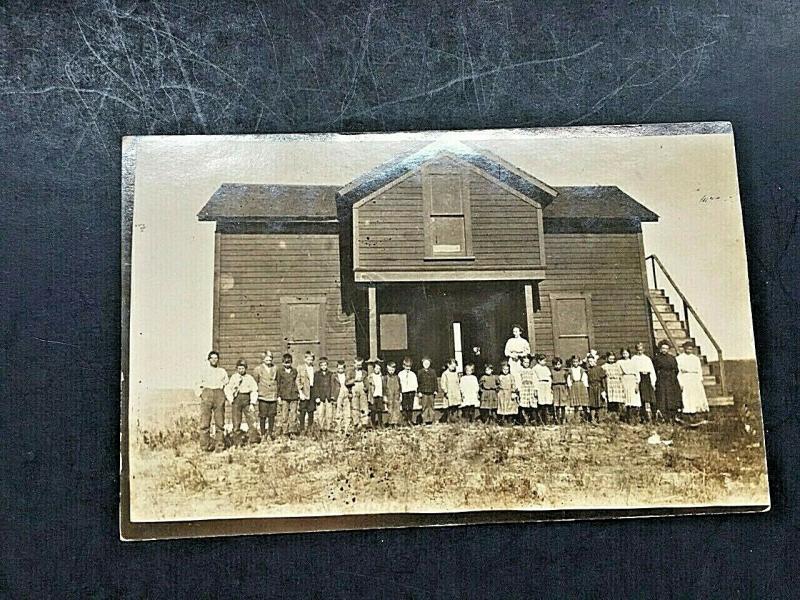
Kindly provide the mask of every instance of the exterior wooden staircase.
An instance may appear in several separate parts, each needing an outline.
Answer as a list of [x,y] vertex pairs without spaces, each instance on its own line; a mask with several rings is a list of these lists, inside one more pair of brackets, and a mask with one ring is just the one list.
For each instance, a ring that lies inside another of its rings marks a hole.
[[[672,352],[677,354],[679,348],[687,341],[694,343],[703,366],[705,388],[710,407],[734,406],[733,396],[729,395],[725,383],[725,367],[721,349],[698,315],[659,260],[654,254],[646,258],[652,265],[652,282],[654,286],[649,291],[648,300],[651,308],[654,339],[656,343],[666,339],[672,347]],[[690,330],[690,319],[692,315],[716,350],[717,362],[709,362]],[[659,288],[656,269],[657,265],[682,302],[682,314],[671,301],[665,289]]]

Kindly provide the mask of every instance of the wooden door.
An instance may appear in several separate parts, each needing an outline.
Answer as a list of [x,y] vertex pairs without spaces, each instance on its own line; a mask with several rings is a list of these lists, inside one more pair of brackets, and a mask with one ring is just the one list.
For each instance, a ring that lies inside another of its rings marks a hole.
[[553,321],[553,334],[555,350],[555,355],[565,360],[574,355],[583,358],[592,346],[593,340],[593,334],[591,308],[591,294],[551,294],[550,298]]

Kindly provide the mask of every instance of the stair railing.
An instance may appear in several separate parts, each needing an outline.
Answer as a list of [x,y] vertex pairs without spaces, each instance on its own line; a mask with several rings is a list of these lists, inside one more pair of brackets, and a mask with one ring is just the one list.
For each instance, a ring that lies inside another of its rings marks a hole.
[[[650,261],[654,288],[658,289],[658,284],[656,266],[657,266],[680,298],[682,302],[684,318],[687,330],[687,334],[691,337],[689,317],[691,313],[715,349],[717,355],[719,367],[719,382],[722,396],[726,395],[725,367],[721,348],[694,308],[680,289],[663,264],[657,256],[653,254],[647,257],[645,261]],[[673,346],[676,345],[658,310],[653,310]],[[648,302],[653,305],[652,299],[648,298]]]
[[669,342],[675,351],[678,352],[678,346],[663,317],[660,311],[658,311],[651,293],[648,289],[646,296],[647,301],[650,307],[651,313],[655,315],[663,330],[666,335]]

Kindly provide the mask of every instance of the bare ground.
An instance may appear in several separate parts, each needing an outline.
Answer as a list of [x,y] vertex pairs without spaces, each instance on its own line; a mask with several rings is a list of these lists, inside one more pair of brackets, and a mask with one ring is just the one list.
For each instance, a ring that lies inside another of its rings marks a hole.
[[[694,429],[676,425],[630,426],[613,422],[553,427],[503,427],[477,424],[447,425],[367,431],[344,437],[281,439],[213,453],[202,452],[197,444],[196,423],[193,417],[182,417],[171,426],[157,431],[133,431],[131,441],[131,504],[133,521],[291,515],[505,509],[525,509],[743,504],[767,504],[768,498],[759,411],[745,410],[741,405],[733,411],[712,414],[711,423]],[[650,445],[646,439],[656,431],[663,442]]]

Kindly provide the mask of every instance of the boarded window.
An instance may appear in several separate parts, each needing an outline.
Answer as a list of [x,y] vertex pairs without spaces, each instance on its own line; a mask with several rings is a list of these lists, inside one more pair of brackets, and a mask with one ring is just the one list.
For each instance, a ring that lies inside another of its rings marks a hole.
[[425,230],[426,256],[430,258],[469,257],[471,249],[470,215],[468,173],[459,170],[458,164],[430,166],[424,172],[423,187],[424,193],[426,225]]
[[290,304],[288,308],[288,322],[289,326],[288,337],[291,342],[318,342],[320,337],[320,324],[319,322],[320,312],[318,304]]
[[385,351],[398,350],[407,350],[408,345],[407,336],[407,314],[382,314],[380,317],[380,342],[381,350]]
[[318,356],[325,351],[325,306],[326,300],[325,296],[283,296],[281,300],[281,325],[284,338],[288,349],[296,358],[306,351],[311,351]]
[[433,173],[429,175],[431,182],[431,215],[463,215],[463,194],[461,178],[458,174],[435,174]]
[[558,324],[559,333],[563,335],[588,335],[588,325],[586,311],[586,299],[582,298],[561,298],[556,303],[556,320]]
[[440,216],[435,216],[430,219],[432,250],[434,254],[465,254],[465,224],[463,215],[455,217],[451,216],[444,217]]
[[592,339],[592,325],[591,296],[587,294],[564,295],[558,294],[550,294],[553,316],[553,329],[556,354],[566,360],[573,355],[583,357],[591,347]]

